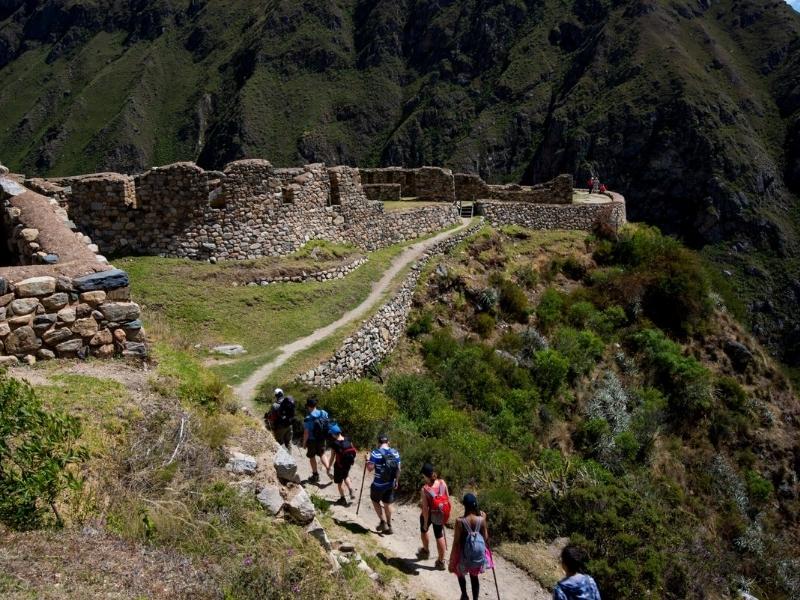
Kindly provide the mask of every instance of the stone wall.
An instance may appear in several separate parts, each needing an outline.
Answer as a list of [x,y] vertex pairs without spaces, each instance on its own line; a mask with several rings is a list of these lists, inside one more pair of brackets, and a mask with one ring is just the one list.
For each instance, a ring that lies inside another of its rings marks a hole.
[[135,253],[199,259],[248,259],[289,254],[313,238],[353,243],[367,251],[430,233],[457,222],[457,212],[448,206],[421,209],[420,213],[385,214],[382,203],[370,201],[364,193],[358,169],[347,167],[327,168],[319,163],[291,169],[277,169],[265,160],[243,160],[228,164],[223,173],[208,173],[192,163],[181,163],[153,169],[135,177],[117,174],[102,174],[75,179],[71,187],[70,214],[80,229],[89,234],[105,253]]
[[455,202],[455,190],[454,177],[451,170],[435,167],[424,167],[409,169],[398,167],[387,167],[389,168],[360,169],[361,179],[365,185],[401,185],[401,197],[430,201]]
[[615,194],[615,198],[603,203],[579,203],[566,205],[548,204],[536,204],[525,202],[512,202],[481,200],[476,205],[478,213],[484,216],[494,226],[513,224],[533,229],[566,229],[591,231],[600,224],[607,224],[617,229],[626,223],[625,202],[621,195]]
[[400,184],[364,184],[363,187],[365,194],[369,200],[376,201],[400,201],[402,197],[402,189]]
[[244,285],[253,286],[259,285],[264,286],[277,283],[302,283],[311,281],[322,282],[337,279],[341,279],[348,275],[367,262],[369,258],[363,257],[359,257],[343,265],[309,273],[302,273],[301,275],[281,276],[277,276],[269,278],[261,278],[249,281],[243,282]]
[[369,319],[350,337],[344,340],[342,347],[327,361],[300,376],[299,380],[312,385],[329,388],[347,381],[360,378],[367,374],[370,367],[390,354],[405,333],[406,325],[417,283],[424,267],[430,259],[448,251],[479,230],[484,223],[479,222],[464,230],[435,244],[412,267],[411,271],[402,284],[400,290]]
[[573,200],[573,179],[571,175],[560,175],[552,180],[547,182],[530,186],[522,186],[517,184],[491,185],[485,183],[479,176],[471,174],[456,174],[454,178],[455,182],[455,191],[457,200],[463,202],[480,200],[485,199],[502,201],[550,204],[570,204]]

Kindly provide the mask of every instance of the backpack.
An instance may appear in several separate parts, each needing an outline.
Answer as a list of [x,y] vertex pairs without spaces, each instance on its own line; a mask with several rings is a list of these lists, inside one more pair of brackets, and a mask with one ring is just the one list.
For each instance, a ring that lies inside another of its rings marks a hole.
[[380,448],[379,451],[383,458],[384,469],[382,470],[381,483],[393,483],[397,478],[399,469],[399,465],[397,460],[393,453]]
[[313,420],[312,429],[313,440],[326,440],[329,434],[329,430],[331,422],[326,411],[320,411],[320,414]]
[[286,427],[291,424],[295,417],[295,400],[290,396],[285,396],[282,400],[278,408],[274,423],[279,427]]
[[357,450],[350,440],[346,439],[339,444],[337,455],[337,461],[340,466],[346,468],[352,467],[355,461],[357,454]]
[[486,557],[486,543],[480,531],[483,519],[479,517],[476,522],[474,531],[470,526],[466,518],[461,519],[465,535],[461,557],[461,566],[466,570],[485,567]]
[[[426,486],[426,492],[431,496],[430,505],[430,522],[436,525],[445,525],[449,520],[451,509],[451,504],[445,486],[441,482],[435,494],[433,489]],[[441,493],[443,486],[445,489],[445,493]]]

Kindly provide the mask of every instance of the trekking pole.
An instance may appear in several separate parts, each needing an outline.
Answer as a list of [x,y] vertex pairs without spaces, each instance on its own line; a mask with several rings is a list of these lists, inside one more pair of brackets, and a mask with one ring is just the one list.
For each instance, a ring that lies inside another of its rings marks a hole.
[[366,476],[367,465],[367,461],[365,461],[364,468],[362,476],[362,481],[357,508],[356,515],[360,514],[359,513],[361,501],[362,500],[364,484]]
[[487,543],[487,548],[489,548],[490,553],[492,556],[493,565],[492,569],[497,596],[498,600],[500,600],[500,594],[498,582],[496,572],[496,563],[494,563],[494,559],[493,554]]

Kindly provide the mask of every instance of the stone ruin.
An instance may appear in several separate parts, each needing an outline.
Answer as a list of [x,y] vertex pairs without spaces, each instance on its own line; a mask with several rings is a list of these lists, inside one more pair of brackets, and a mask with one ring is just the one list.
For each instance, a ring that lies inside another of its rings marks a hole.
[[[536,228],[568,228],[591,229],[603,222],[617,226],[625,221],[624,199],[610,194],[608,203],[574,204],[572,176],[564,175],[537,186],[489,185],[477,176],[435,167],[366,169],[316,164],[295,168],[275,168],[266,160],[251,159],[232,162],[221,171],[207,171],[188,161],[154,168],[140,174],[99,173],[75,177],[26,179],[0,170],[0,199],[3,203],[2,224],[5,234],[0,271],[0,363],[64,357],[144,356],[146,351],[139,307],[131,301],[127,274],[110,266],[104,255],[141,254],[215,261],[245,259],[289,254],[314,238],[353,244],[368,251],[438,231],[460,221],[460,203],[470,202],[494,224],[518,224]],[[416,208],[386,212],[383,201],[402,199],[426,200]]]

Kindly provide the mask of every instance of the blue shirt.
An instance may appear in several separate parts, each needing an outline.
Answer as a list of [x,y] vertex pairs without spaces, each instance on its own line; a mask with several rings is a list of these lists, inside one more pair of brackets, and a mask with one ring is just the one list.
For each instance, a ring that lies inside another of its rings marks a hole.
[[307,432],[308,430],[308,440],[315,440],[313,431],[313,427],[315,420],[321,417],[326,419],[330,417],[327,412],[323,410],[319,409],[313,409],[304,419],[304,427]]
[[587,575],[579,573],[562,580],[555,586],[553,593],[553,600],[601,600],[600,594],[596,584],[593,578]]
[[400,454],[396,449],[390,448],[376,448],[370,452],[369,462],[375,465],[375,477],[371,486],[377,490],[386,490],[394,486],[394,479],[386,480],[389,475],[385,460],[384,454],[393,456],[399,469],[401,461]]

